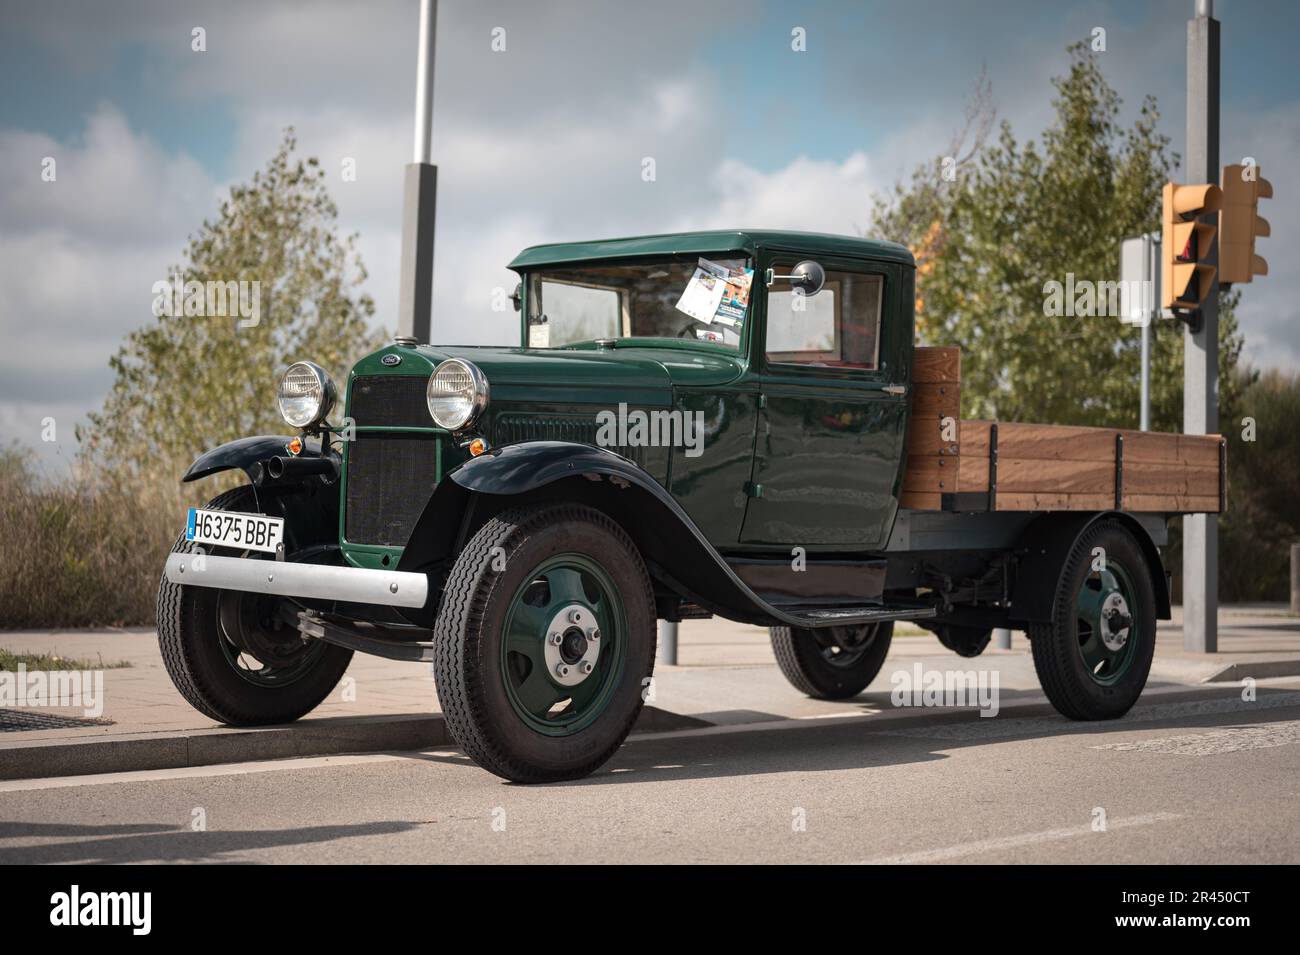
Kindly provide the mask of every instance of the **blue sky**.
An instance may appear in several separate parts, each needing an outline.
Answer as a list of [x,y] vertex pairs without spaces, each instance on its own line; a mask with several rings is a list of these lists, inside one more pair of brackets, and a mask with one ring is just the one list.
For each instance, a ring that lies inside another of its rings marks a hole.
[[[1185,24],[1194,2],[889,2],[882,3],[620,2],[499,3],[443,0],[440,11],[433,153],[441,171],[434,325],[444,340],[510,341],[516,326],[490,309],[493,287],[512,283],[504,265],[520,247],[537,242],[693,227],[765,226],[843,231],[870,230],[871,195],[946,148],[980,68],[987,68],[999,116],[1024,140],[1050,120],[1051,78],[1066,69],[1066,47],[1099,26],[1107,30],[1102,69],[1123,98],[1127,120],[1147,93],[1156,95],[1175,151],[1184,151]],[[382,323],[394,327],[402,168],[411,151],[416,11],[415,2],[51,2],[0,4],[0,334],[0,439],[35,444],[48,461],[68,458],[72,423],[101,400],[110,380],[107,361],[125,332],[149,320],[152,285],[178,260],[186,235],[214,210],[230,183],[246,179],[266,161],[287,124],[297,127],[302,152],[319,156],[328,171],[355,158],[359,179],[331,182],[345,231],[357,231]],[[1223,24],[1223,163],[1253,155],[1278,192],[1265,211],[1275,234],[1260,247],[1274,274],[1247,288],[1241,313],[1249,358],[1260,365],[1300,366],[1300,285],[1282,257],[1300,204],[1287,186],[1300,142],[1300,73],[1292,65],[1300,30],[1300,3],[1218,0],[1216,14]],[[57,348],[79,371],[72,382],[51,382],[39,373],[38,356]],[[39,448],[40,420],[48,414],[65,423],[68,442]],[[58,158],[59,180],[43,184],[38,173],[43,156]],[[657,180],[646,184],[638,173],[643,156],[656,157]],[[192,27],[206,29],[207,52],[190,50]],[[791,51],[791,29],[806,30],[807,52]],[[506,29],[506,51],[491,51],[492,28]]]

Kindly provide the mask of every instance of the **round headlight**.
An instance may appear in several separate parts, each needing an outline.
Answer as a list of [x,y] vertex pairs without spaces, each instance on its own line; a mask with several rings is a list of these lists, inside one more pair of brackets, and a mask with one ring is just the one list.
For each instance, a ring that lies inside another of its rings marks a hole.
[[281,415],[289,425],[298,428],[308,428],[324,420],[334,405],[337,393],[334,383],[320,366],[308,361],[299,361],[289,366],[282,376],[278,386],[277,401]]
[[438,426],[451,431],[456,431],[471,423],[482,413],[488,402],[488,383],[481,370],[471,363],[454,357],[439,364],[428,383],[426,391],[428,408],[434,421]]

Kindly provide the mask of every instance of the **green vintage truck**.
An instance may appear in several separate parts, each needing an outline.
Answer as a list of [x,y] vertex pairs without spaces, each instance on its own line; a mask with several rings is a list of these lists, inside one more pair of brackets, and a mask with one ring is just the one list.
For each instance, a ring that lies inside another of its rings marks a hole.
[[959,420],[957,350],[913,348],[915,261],[903,246],[857,238],[788,232],[718,231],[536,246],[515,258],[518,347],[450,347],[400,339],[355,364],[341,389],[311,361],[291,363],[279,381],[278,406],[293,434],[247,437],[202,453],[183,480],[239,468],[248,482],[191,511],[159,584],[158,623],[162,656],[178,689],[200,712],[229,725],[279,724],[306,715],[333,690],[356,651],[433,664],[440,704],[453,739],[484,768],[516,782],[580,778],[608,761],[636,722],[653,675],[657,622],[716,616],[767,627],[777,662],[796,689],[819,698],[846,698],[862,692],[882,668],[896,620],[916,621],[964,657],[982,652],[994,626],[1027,631],[1044,691],[1060,712],[1075,719],[1111,719],[1129,710],[1146,683],[1158,619],[1169,617],[1169,582],[1158,555],[1170,514],[1223,509],[1223,442],[1181,436]]

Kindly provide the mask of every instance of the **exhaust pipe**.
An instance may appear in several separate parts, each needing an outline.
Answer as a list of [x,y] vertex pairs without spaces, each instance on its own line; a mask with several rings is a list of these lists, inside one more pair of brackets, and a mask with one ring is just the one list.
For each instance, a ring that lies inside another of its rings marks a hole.
[[332,479],[337,476],[337,470],[333,461],[326,457],[295,457],[275,456],[268,459],[264,464],[265,474],[276,482],[301,480],[314,475],[324,475]]

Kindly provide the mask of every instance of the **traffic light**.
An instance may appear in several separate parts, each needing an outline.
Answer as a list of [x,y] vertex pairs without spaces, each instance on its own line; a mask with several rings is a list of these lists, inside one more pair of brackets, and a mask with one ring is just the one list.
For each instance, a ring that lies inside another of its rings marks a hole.
[[1223,168],[1221,209],[1219,219],[1219,275],[1221,284],[1249,283],[1254,275],[1268,275],[1267,261],[1255,254],[1255,238],[1270,236],[1269,222],[1256,213],[1259,198],[1272,198],[1273,192],[1271,184],[1258,175],[1258,166],[1230,165]]
[[1211,184],[1180,185],[1171,182],[1165,184],[1163,192],[1162,285],[1162,308],[1181,310],[1197,310],[1208,295],[1215,278],[1215,266],[1206,261],[1216,232],[1216,226],[1198,221],[1199,217],[1219,210],[1222,195],[1218,186]]

